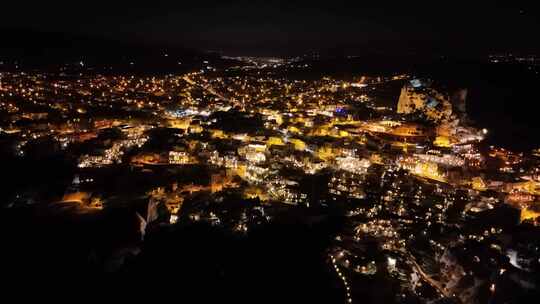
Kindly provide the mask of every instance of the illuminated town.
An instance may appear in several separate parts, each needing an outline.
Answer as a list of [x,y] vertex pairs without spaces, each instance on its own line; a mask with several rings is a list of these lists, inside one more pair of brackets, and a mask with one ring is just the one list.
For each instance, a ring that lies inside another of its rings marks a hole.
[[[218,69],[207,60],[199,70],[184,73],[149,76],[135,74],[63,73],[8,71],[0,72],[0,130],[3,152],[18,160],[31,159],[35,164],[53,156],[62,158],[69,171],[54,187],[18,187],[11,189],[3,207],[12,211],[34,205],[48,205],[78,217],[95,216],[119,209],[132,209],[138,225],[137,238],[123,254],[136,258],[143,243],[157,231],[195,224],[210,226],[242,240],[264,227],[300,212],[305,221],[337,216],[341,223],[320,259],[332,277],[332,285],[345,303],[362,303],[370,288],[386,288],[386,303],[503,303],[511,291],[528,296],[540,288],[535,276],[540,270],[540,148],[523,154],[484,143],[491,131],[475,124],[467,117],[467,89],[447,91],[436,81],[405,74],[386,76],[355,75],[347,80],[331,77],[303,80],[283,76],[283,69],[308,67],[296,59],[229,57],[240,64]],[[379,98],[392,86],[400,92],[384,105]],[[114,272],[126,266],[120,262],[98,266]]]

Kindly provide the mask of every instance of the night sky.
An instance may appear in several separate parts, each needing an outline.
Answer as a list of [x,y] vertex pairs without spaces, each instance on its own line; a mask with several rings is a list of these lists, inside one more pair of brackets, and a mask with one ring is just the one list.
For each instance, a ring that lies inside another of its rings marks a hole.
[[64,33],[88,34],[123,41],[131,41],[149,44],[163,44],[224,52],[233,55],[288,55],[312,50],[343,49],[352,54],[366,50],[398,51],[402,50],[464,52],[517,51],[526,52],[537,52],[540,48],[540,43],[537,38],[540,21],[540,13],[530,4],[519,5],[518,1],[505,1],[504,5],[483,1],[420,1],[360,1],[327,1],[323,3],[314,1],[226,1],[222,0],[174,1],[161,1],[153,0],[138,4],[128,1],[12,1],[2,4],[0,19],[0,28],[26,29]]

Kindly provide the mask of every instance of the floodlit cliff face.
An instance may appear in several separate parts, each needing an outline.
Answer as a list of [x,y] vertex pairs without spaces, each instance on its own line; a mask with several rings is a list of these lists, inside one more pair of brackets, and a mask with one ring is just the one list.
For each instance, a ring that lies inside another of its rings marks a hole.
[[460,89],[453,94],[452,99],[452,103],[454,108],[456,112],[460,113],[462,115],[466,115],[467,108],[466,99],[467,101],[468,90],[466,89]]
[[409,86],[404,86],[401,91],[398,103],[397,112],[401,114],[411,113],[418,109],[422,108],[424,105],[424,100],[423,102],[425,96],[422,94],[415,94],[412,92],[412,88],[407,87]]
[[399,99],[397,109],[397,113],[404,114],[412,113],[416,111],[422,111],[429,119],[436,120],[448,120],[452,114],[452,105],[449,98],[433,89],[427,88],[418,89],[408,85],[407,85],[402,88]]

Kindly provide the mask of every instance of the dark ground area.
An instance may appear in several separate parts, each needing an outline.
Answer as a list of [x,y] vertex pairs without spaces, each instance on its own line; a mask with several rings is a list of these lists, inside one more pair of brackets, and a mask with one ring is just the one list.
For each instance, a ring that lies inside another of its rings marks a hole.
[[149,230],[143,243],[139,241],[138,221],[131,210],[112,210],[99,213],[78,213],[76,208],[61,206],[13,208],[0,216],[0,240],[2,244],[0,260],[3,276],[11,278],[8,286],[22,289],[40,287],[46,288],[62,286],[68,292],[92,290],[93,294],[125,294],[127,298],[142,296],[162,298],[175,298],[198,302],[208,302],[215,300],[245,303],[262,302],[314,302],[335,303],[344,301],[342,288],[326,262],[325,253],[334,231],[339,228],[340,219],[327,218],[314,224],[310,224],[294,211],[298,216],[285,216],[274,223],[262,226],[250,232],[247,237],[241,237],[209,225],[188,223],[170,227],[155,227]]

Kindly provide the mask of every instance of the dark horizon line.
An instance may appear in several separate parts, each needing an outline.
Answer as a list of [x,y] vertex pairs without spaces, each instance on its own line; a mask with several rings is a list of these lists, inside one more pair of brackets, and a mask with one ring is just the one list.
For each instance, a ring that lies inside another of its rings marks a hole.
[[[41,36],[42,42],[24,40],[23,45],[15,46],[0,42],[1,48],[23,48],[58,47],[57,45],[45,46],[38,43],[44,43],[43,39],[50,38],[83,41],[88,41],[103,44],[110,43],[116,48],[130,46],[153,51],[167,52],[184,51],[205,54],[218,54],[222,56],[237,57],[256,57],[261,58],[265,57],[288,58],[300,57],[305,55],[317,53],[324,57],[350,57],[381,56],[403,57],[426,56],[438,57],[442,56],[455,57],[479,57],[500,54],[514,54],[522,56],[539,55],[540,50],[517,48],[495,49],[490,50],[470,48],[466,52],[454,49],[450,51],[442,44],[432,41],[432,45],[428,44],[420,47],[395,49],[398,42],[385,42],[369,47],[359,43],[338,44],[333,47],[322,46],[318,47],[305,47],[293,46],[284,52],[284,46],[277,46],[273,48],[265,47],[258,49],[250,46],[246,47],[209,47],[191,46],[187,43],[177,43],[139,40],[129,36],[119,39],[100,34],[81,33],[41,30],[37,30],[33,28],[13,27],[0,27],[0,32],[10,35],[15,34]],[[405,42],[411,42],[405,38]],[[60,49],[69,49],[60,47]]]

